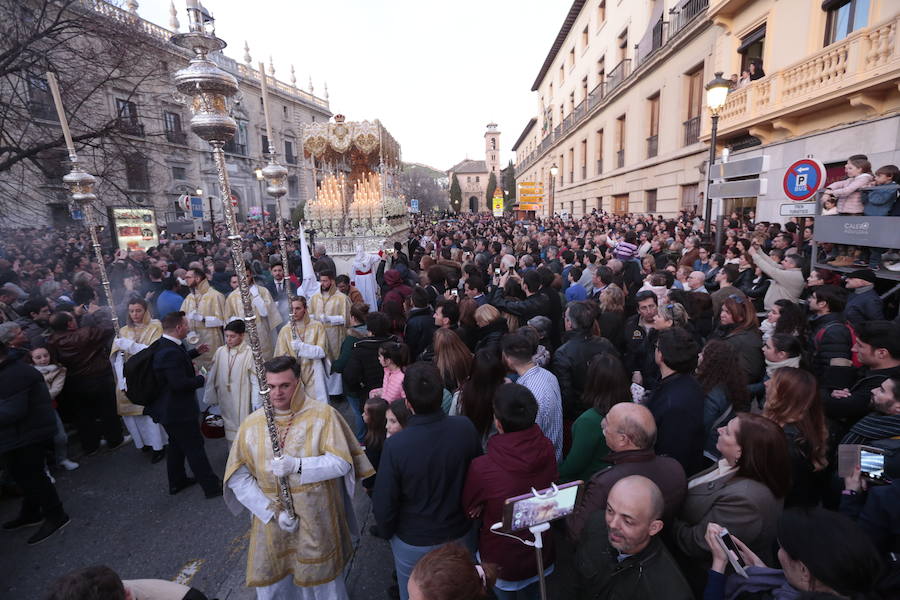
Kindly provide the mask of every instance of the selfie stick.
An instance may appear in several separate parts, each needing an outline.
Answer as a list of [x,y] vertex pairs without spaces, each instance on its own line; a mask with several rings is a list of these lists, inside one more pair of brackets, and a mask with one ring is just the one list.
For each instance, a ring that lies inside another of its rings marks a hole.
[[[491,527],[491,531],[496,534],[512,538],[528,546],[534,547],[536,552],[540,593],[541,600],[547,600],[547,594],[542,552],[543,546],[542,534],[550,529],[550,521],[541,523],[537,524],[528,528],[534,537],[534,542],[522,538],[499,531],[502,527],[502,522],[495,523]],[[558,492],[558,488],[555,484],[551,484],[551,490],[543,495],[533,488],[531,491],[534,497],[541,499],[548,499],[556,496]]]

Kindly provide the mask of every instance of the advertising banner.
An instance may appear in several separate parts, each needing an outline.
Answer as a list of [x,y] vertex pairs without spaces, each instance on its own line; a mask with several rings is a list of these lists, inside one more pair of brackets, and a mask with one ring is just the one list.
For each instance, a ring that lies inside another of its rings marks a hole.
[[109,208],[109,215],[114,241],[119,249],[145,249],[159,245],[158,230],[153,209],[131,207],[125,208],[114,208]]

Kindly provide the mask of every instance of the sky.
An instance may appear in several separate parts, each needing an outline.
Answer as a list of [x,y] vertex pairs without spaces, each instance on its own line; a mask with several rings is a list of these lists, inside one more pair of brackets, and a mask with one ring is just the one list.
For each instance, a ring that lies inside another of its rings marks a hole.
[[[484,160],[484,133],[487,122],[496,122],[501,132],[502,165],[514,157],[511,148],[529,119],[537,114],[537,100],[530,88],[570,7],[570,0],[458,0],[449,3],[432,0],[204,0],[204,6],[214,14],[217,34],[229,44],[224,53],[243,63],[244,41],[248,41],[254,65],[273,56],[277,79],[289,83],[291,63],[295,67],[298,85],[306,89],[311,76],[316,95],[322,96],[327,81],[332,113],[343,113],[349,121],[379,119],[400,144],[404,161],[424,163],[444,171],[465,158]],[[141,0],[138,15],[168,28],[170,0]],[[187,23],[184,0],[174,1],[183,32]]]

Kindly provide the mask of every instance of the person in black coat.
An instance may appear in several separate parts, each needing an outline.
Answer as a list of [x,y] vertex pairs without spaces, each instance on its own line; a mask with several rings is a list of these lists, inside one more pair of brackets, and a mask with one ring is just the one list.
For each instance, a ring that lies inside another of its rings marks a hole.
[[517,317],[520,324],[527,323],[532,317],[540,315],[549,316],[550,302],[548,295],[541,293],[541,276],[535,271],[527,271],[523,277],[522,287],[526,295],[524,300],[513,298],[503,297],[503,285],[495,285],[488,302],[501,311]]
[[67,524],[69,520],[54,486],[44,469],[46,453],[53,448],[53,437],[56,431],[56,422],[48,388],[41,374],[33,367],[9,355],[7,345],[0,343],[0,455],[7,460],[11,477],[22,489],[24,496],[18,517],[2,524],[2,530],[9,531],[44,522],[42,526],[28,541],[29,546],[42,541]]
[[541,285],[540,292],[547,297],[549,306],[549,312],[544,315],[551,319],[552,326],[549,335],[550,342],[554,347],[558,347],[561,341],[563,326],[562,322],[563,318],[562,299],[559,292],[552,285],[555,277],[553,271],[546,267],[541,267],[536,271],[541,278]]
[[589,301],[578,301],[569,304],[566,311],[565,322],[568,333],[568,340],[555,351],[549,370],[557,377],[561,392],[564,420],[573,421],[586,408],[580,404],[587,378],[589,362],[598,354],[610,354],[618,358],[620,354],[606,338],[591,335],[596,311]]
[[809,326],[810,335],[808,346],[812,354],[811,370],[819,379],[821,388],[831,390],[849,387],[856,379],[856,371],[852,363],[852,352],[853,338],[842,315],[846,303],[843,290],[834,285],[823,285],[816,288],[809,298],[809,306],[812,313]]
[[416,286],[411,296],[413,307],[408,313],[404,335],[404,341],[409,347],[411,357],[417,357],[431,344],[435,328],[433,311],[430,306],[430,300],[428,292],[423,288]]
[[384,375],[384,369],[379,361],[379,349],[383,342],[396,339],[390,333],[390,319],[383,312],[371,312],[366,316],[365,324],[370,336],[362,339],[355,343],[342,373],[344,392],[358,399],[367,399],[371,391],[382,387]]
[[667,455],[679,461],[688,477],[700,471],[704,466],[703,448],[704,444],[703,415],[705,395],[701,386],[691,374],[697,366],[699,348],[692,334],[678,326],[659,332],[656,342],[655,358],[662,376],[661,381],[645,403],[654,415],[657,426],[656,452],[660,455]]
[[[210,349],[204,344],[188,352],[183,341],[191,329],[183,311],[167,314],[162,320],[163,335],[157,343],[153,361],[153,368],[160,387],[160,394],[157,400],[145,408],[145,412],[164,427],[170,439],[166,456],[169,493],[173,495],[199,481],[207,498],[222,496],[222,482],[214,473],[204,449],[204,440],[199,428],[199,410],[196,397],[196,390],[204,386],[204,377],[196,374],[191,360]],[[195,478],[187,478],[184,465],[186,459]]]

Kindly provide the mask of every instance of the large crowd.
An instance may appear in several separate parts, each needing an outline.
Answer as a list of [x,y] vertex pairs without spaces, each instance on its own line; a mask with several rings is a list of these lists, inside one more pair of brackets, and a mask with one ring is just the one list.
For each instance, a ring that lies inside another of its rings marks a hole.
[[[134,443],[153,462],[166,461],[171,494],[199,482],[207,498],[219,497],[254,514],[248,582],[262,598],[340,598],[356,520],[339,502],[359,480],[371,498],[376,525],[368,533],[391,541],[396,582],[387,593],[405,600],[531,599],[539,597],[538,561],[529,530],[510,531],[507,499],[571,482],[583,482],[573,509],[544,532],[540,560],[554,597],[603,599],[896,598],[900,592],[900,453],[900,321],[873,269],[809,271],[813,222],[764,223],[736,213],[725,220],[721,252],[701,239],[702,221],[694,216],[614,215],[596,212],[578,219],[554,217],[523,222],[477,215],[414,218],[408,236],[376,254],[358,252],[349,273],[340,273],[322,245],[313,243],[308,262],[295,239],[283,258],[272,224],[246,225],[242,237],[252,305],[284,456],[275,459],[266,437],[244,311],[223,230],[214,242],[162,238],[157,248],[105,254],[113,295],[107,299],[85,232],[44,229],[7,231],[0,243],[0,448],[5,478],[24,492],[21,514],[2,528],[39,527],[28,543],[43,542],[70,521],[50,477],[54,468],[75,469],[68,437],[74,433],[86,461],[100,451]],[[124,373],[130,359],[160,340],[169,342],[153,361],[164,399],[136,405]],[[51,598],[80,598],[62,592],[98,582],[127,589],[110,569],[93,567],[56,582]],[[233,449],[224,476],[206,459],[200,425],[206,433],[219,426]],[[277,507],[277,478],[295,478],[301,505]],[[292,435],[308,422],[307,436],[292,455]],[[348,419],[328,411],[346,402]],[[304,561],[303,551],[328,559]],[[291,585],[314,595],[290,595]],[[185,587],[183,598],[204,597]]]

